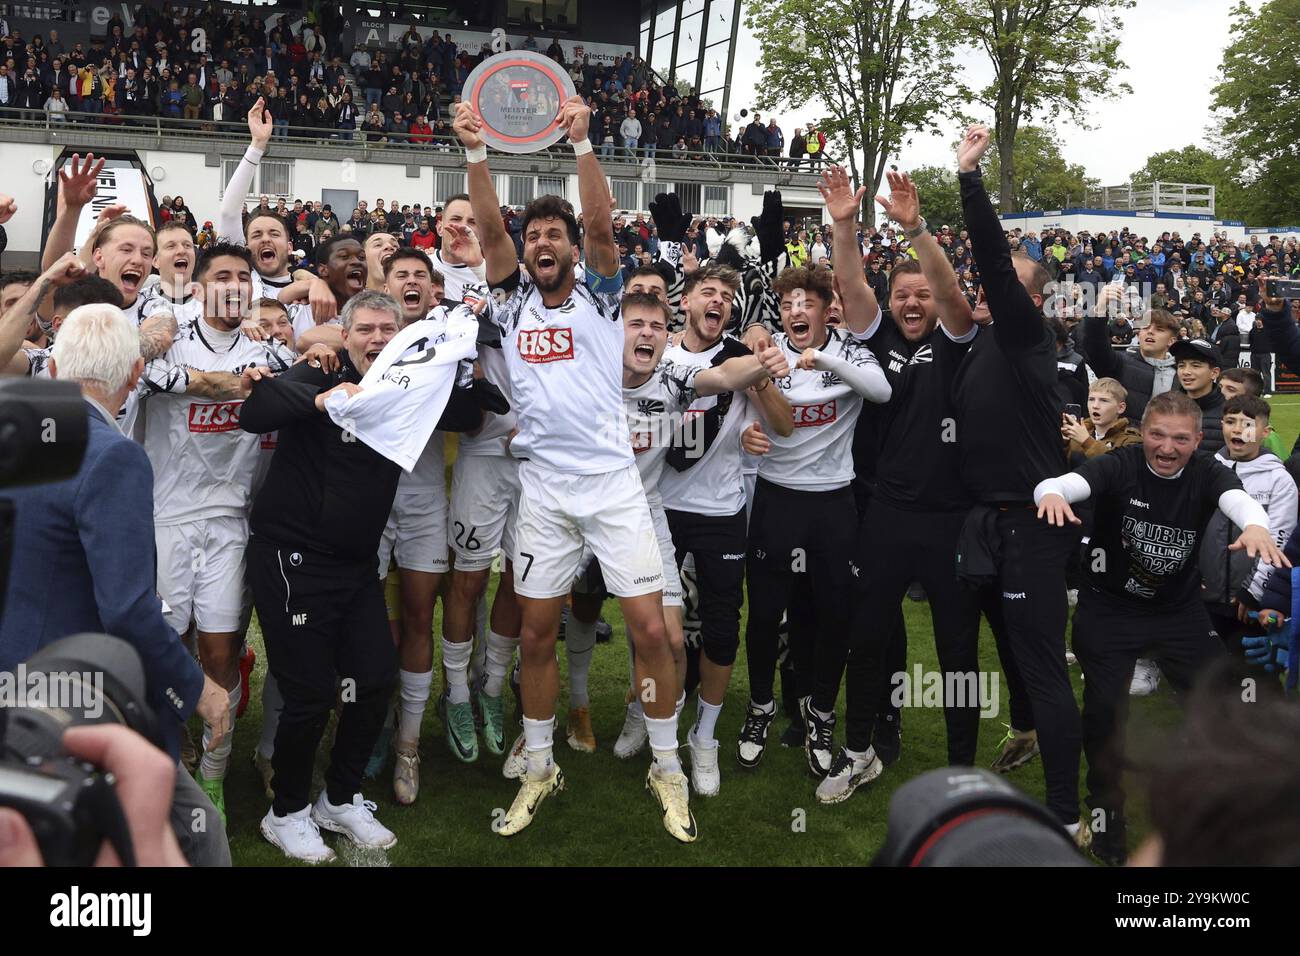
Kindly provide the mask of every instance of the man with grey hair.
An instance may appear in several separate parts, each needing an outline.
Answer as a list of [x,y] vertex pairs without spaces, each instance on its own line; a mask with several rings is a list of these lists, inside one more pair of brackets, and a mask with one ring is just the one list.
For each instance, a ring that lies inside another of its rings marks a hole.
[[[215,747],[231,731],[224,690],[204,674],[163,616],[154,576],[153,473],[145,450],[120,432],[114,417],[143,371],[138,329],[121,309],[104,303],[75,308],[62,323],[49,365],[52,377],[78,382],[86,403],[88,442],[78,474],[68,481],[9,490],[5,494],[14,508],[13,551],[24,558],[13,565],[0,626],[0,671],[10,671],[46,644],[78,632],[106,632],[127,641],[138,651],[145,672],[147,700],[159,719],[160,743],[176,759],[184,723],[196,709],[213,728]],[[202,791],[178,764],[170,818],[185,857],[195,865],[230,865],[223,821]],[[202,811],[203,827],[194,827],[196,810]]]
[[[375,554],[396,490],[401,469],[334,423],[325,410],[325,396],[335,391],[355,394],[366,371],[401,327],[400,306],[386,294],[363,291],[347,302],[342,312],[344,348],[337,369],[329,373],[317,362],[299,363],[277,378],[261,367],[242,373],[251,390],[241,410],[240,427],[255,434],[278,430],[277,450],[252,509],[247,561],[271,670],[284,698],[273,755],[275,803],[261,823],[261,833],[288,856],[314,863],[332,860],[335,855],[320,837],[319,827],[345,833],[359,846],[389,848],[397,838],[375,818],[360,794],[362,771],[379,732],[396,680],[397,660],[388,628],[382,589],[374,571]],[[341,680],[346,691],[325,788],[313,808],[308,799],[314,756]]]
[[[291,858],[322,863],[335,857],[318,832],[323,828],[344,834],[359,847],[386,849],[396,845],[396,836],[374,818],[373,808],[360,794],[363,771],[379,734],[397,681],[398,659],[390,634],[381,581],[376,574],[376,556],[403,470],[332,419],[326,408],[326,398],[337,391],[352,396],[361,391],[361,381],[402,326],[402,307],[386,293],[363,289],[349,299],[342,310],[343,348],[336,370],[328,371],[316,361],[301,362],[275,378],[267,368],[248,369],[241,377],[250,392],[241,410],[240,427],[255,434],[278,430],[278,447],[252,509],[247,562],[271,671],[284,699],[272,757],[274,802],[261,824],[262,835]],[[314,755],[341,686],[343,703],[325,786],[314,806],[308,802]],[[480,387],[456,388],[437,427],[443,430],[470,430],[481,426]]]

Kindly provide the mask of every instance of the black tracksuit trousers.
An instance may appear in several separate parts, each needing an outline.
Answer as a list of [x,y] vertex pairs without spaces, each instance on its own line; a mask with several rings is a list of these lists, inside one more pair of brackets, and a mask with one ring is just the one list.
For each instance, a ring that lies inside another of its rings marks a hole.
[[[906,665],[898,666],[896,627],[892,626],[910,582],[920,580],[928,597],[940,667],[944,674],[970,675],[970,686],[978,687],[979,606],[977,596],[960,584],[954,571],[957,542],[965,517],[965,512],[935,513],[905,511],[875,498],[868,507],[858,535],[858,600],[851,630],[846,683],[847,748],[864,752],[870,744],[882,688],[893,690],[896,675],[906,676]],[[981,702],[964,694],[962,700],[944,700],[949,764],[965,766],[974,764]]]
[[[855,535],[856,512],[850,487],[826,491],[795,491],[758,478],[749,528],[747,575],[749,611],[746,633],[747,659],[752,701],[763,705],[773,700],[781,615],[789,606],[798,568],[806,566],[806,577],[816,604],[816,627],[812,672],[812,707],[823,712],[833,712],[847,652],[847,634],[851,619],[851,564]],[[799,669],[799,641],[791,645]]]
[[1201,600],[1149,614],[1136,611],[1087,586],[1081,588],[1074,620],[1074,650],[1084,673],[1083,745],[1088,761],[1087,806],[1115,813],[1123,812],[1124,733],[1134,664],[1140,656],[1154,657],[1175,691],[1186,691],[1199,670],[1226,653]]
[[278,546],[255,536],[250,540],[248,559],[254,599],[267,650],[269,667],[285,700],[276,736],[273,764],[274,809],[278,816],[297,811],[309,804],[313,761],[331,709],[341,700],[337,734],[325,780],[328,799],[335,805],[349,803],[360,790],[363,772],[381,730],[398,677],[398,660],[388,624],[382,588],[374,560],[361,562]]

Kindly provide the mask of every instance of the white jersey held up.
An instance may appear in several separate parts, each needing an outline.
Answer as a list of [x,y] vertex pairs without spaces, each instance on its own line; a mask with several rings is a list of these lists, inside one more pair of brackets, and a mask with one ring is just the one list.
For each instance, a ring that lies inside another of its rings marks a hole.
[[475,357],[478,321],[472,310],[462,304],[449,311],[440,308],[442,319],[424,319],[406,326],[387,345],[362,379],[360,392],[352,397],[336,391],[326,402],[326,410],[337,425],[409,472],[415,468],[444,410],[454,385],[472,379],[472,368],[461,364]]

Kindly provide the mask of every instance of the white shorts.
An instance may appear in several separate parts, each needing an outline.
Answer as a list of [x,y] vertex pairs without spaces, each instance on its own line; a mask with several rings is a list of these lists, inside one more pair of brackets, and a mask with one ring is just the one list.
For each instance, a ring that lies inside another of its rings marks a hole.
[[459,570],[476,571],[489,568],[499,549],[512,556],[515,545],[515,525],[520,494],[518,459],[495,455],[459,455],[453,467],[450,508],[452,536],[451,547],[455,554],[455,565]]
[[432,573],[446,572],[449,568],[449,557],[447,537],[448,504],[445,492],[437,490],[429,492],[398,493],[381,538],[378,557],[378,574],[381,579],[387,576],[391,557],[395,557],[399,569]]
[[[662,502],[650,503],[651,516],[663,566],[664,578],[662,602],[665,607],[683,607],[683,588],[676,562],[675,550]],[[600,566],[590,546],[585,545],[580,565],[581,571],[574,585],[575,592],[586,594],[604,590]]]
[[601,565],[604,580],[612,595],[630,597],[661,591],[664,587],[664,564],[643,486],[634,463],[614,472],[597,475],[573,475],[552,471],[529,460],[519,464],[521,492],[516,530],[516,549],[513,557],[516,592],[525,597],[543,599],[568,594],[581,567],[584,545],[588,545]]
[[241,620],[245,580],[245,551],[249,536],[247,520],[241,516],[219,516],[185,523],[155,526],[155,539],[157,554],[157,589],[165,605],[167,622],[177,633],[186,634],[192,620],[199,630],[211,633],[238,632]]

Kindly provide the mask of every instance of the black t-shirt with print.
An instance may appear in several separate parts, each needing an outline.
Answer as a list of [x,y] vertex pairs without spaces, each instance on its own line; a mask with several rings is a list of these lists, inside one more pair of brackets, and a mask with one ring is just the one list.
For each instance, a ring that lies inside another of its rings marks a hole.
[[1142,445],[1131,445],[1088,460],[1076,471],[1089,482],[1094,513],[1091,536],[1083,557],[1084,574],[1092,587],[1134,609],[1158,612],[1199,600],[1198,548],[1223,492],[1243,488],[1235,472],[1216,463],[1212,455],[1197,451],[1176,478],[1162,478],[1149,469]]
[[960,454],[952,382],[975,336],[956,343],[939,324],[922,341],[910,342],[902,334],[887,311],[867,344],[876,356],[892,387],[892,399],[879,410],[879,449],[875,477],[876,495],[894,507],[911,511],[956,511],[969,509],[972,500],[960,477]]

